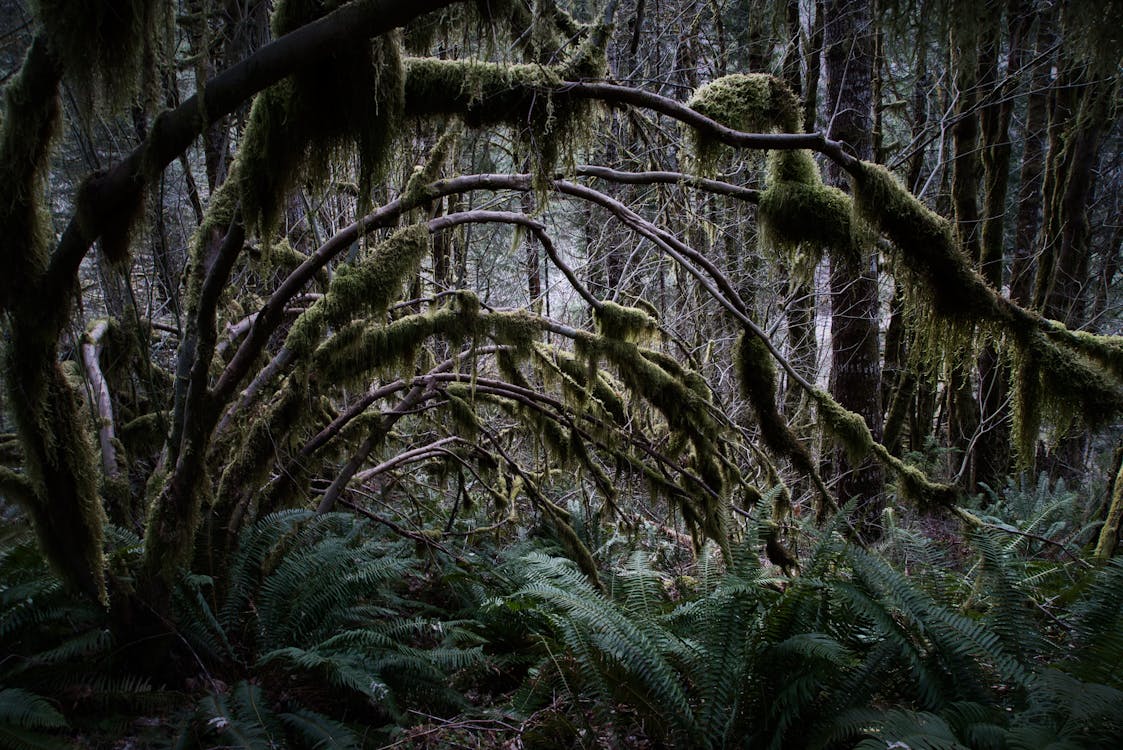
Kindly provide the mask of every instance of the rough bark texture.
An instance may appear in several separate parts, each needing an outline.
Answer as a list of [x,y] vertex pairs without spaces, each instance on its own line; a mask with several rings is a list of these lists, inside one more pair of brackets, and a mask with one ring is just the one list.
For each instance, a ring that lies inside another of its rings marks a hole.
[[[832,366],[830,380],[831,393],[842,405],[863,417],[877,441],[882,438],[881,376],[878,337],[877,261],[871,248],[857,246],[852,253],[837,253],[831,257],[832,329]],[[871,159],[872,93],[874,38],[870,0],[830,0],[824,7],[824,47],[827,101],[831,109],[829,138],[845,144],[859,159]],[[884,503],[884,472],[880,465],[868,460],[852,468],[841,453],[836,456],[840,477],[838,495],[841,503],[858,498],[854,522],[859,537],[870,541],[880,535],[879,519]],[[828,182],[840,187],[848,184],[843,172],[831,163],[826,170]]]

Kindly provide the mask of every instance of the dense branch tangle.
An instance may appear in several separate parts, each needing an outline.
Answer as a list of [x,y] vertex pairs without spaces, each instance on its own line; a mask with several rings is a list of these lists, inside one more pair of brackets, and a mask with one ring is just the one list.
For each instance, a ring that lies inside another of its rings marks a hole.
[[[766,445],[816,481],[821,508],[833,504],[802,439],[793,434],[776,408],[776,362],[810,395],[827,430],[856,454],[873,453],[896,473],[903,494],[948,505],[955,491],[932,483],[873,441],[866,425],[798,375],[752,318],[750,307],[706,255],[608,195],[555,175],[561,156],[575,156],[596,117],[595,103],[652,110],[698,133],[703,158],[717,145],[773,150],[768,188],[763,194],[696,175],[622,174],[594,167],[576,171],[589,177],[653,184],[671,182],[760,203],[768,244],[800,253],[846,253],[873,229],[889,237],[894,266],[933,328],[951,321],[969,340],[980,332],[1000,339],[1023,364],[1017,394],[1023,446],[1038,429],[1041,402],[1061,417],[1110,418],[1123,408],[1123,347],[1119,340],[1076,333],[1021,309],[992,290],[958,252],[945,222],[925,209],[885,172],[855,159],[819,134],[801,134],[793,96],[768,76],[735,76],[712,84],[688,106],[636,89],[600,82],[603,34],[593,29],[563,28],[545,64],[521,65],[401,57],[396,40],[383,32],[440,2],[387,13],[380,3],[355,2],[321,18],[283,17],[275,23],[282,38],[210,82],[205,95],[161,116],[144,146],[81,192],[76,217],[48,259],[32,200],[48,150],[44,125],[30,173],[13,176],[16,195],[3,219],[10,236],[27,237],[27,256],[13,259],[27,288],[2,288],[11,334],[8,380],[27,408],[18,419],[40,536],[71,547],[48,552],[71,581],[96,596],[102,589],[96,460],[82,430],[74,393],[55,362],[77,267],[96,238],[125,238],[146,181],[179,155],[202,128],[257,93],[229,180],[215,192],[190,254],[186,329],[181,339],[169,439],[149,490],[146,577],[164,588],[194,555],[216,554],[252,513],[305,502],[312,476],[332,479],[328,494],[315,502],[327,509],[379,448],[400,447],[394,426],[407,417],[438,433],[443,423],[416,415],[445,408],[460,436],[483,435],[473,449],[421,453],[444,459],[450,451],[481,472],[502,464],[504,480],[483,490],[512,504],[520,487],[589,569],[590,565],[564,509],[547,496],[559,465],[579,466],[609,504],[621,477],[633,472],[675,503],[692,530],[725,545],[732,531],[728,504],[735,491],[758,496],[742,475],[748,466],[705,378],[664,351],[652,310],[599,299],[583,284],[541,219],[509,211],[457,211],[430,220],[422,214],[433,202],[478,191],[530,191],[598,205],[689,273],[740,330],[739,371]],[[325,242],[271,289],[228,362],[216,357],[219,319],[233,273],[275,256],[279,215],[287,196],[305,180],[322,186],[330,177],[334,158],[355,148],[360,156],[360,210],[383,171],[401,121],[461,119],[468,128],[508,128],[532,145],[532,174],[440,177],[454,161],[455,135],[443,138],[396,199],[369,213]],[[398,315],[389,311],[429,254],[429,233],[478,222],[515,224],[534,236],[591,312],[595,331],[526,311],[483,310],[475,294],[462,290]],[[48,94],[40,110],[11,105],[4,126],[4,148],[11,153],[18,130],[59,117],[50,107],[62,73],[52,57],[36,45],[15,84]],[[285,312],[322,270],[368,234],[399,227],[337,271],[328,288],[285,331]],[[491,425],[499,412],[530,427],[544,449],[532,468],[511,454],[507,432]],[[853,177],[856,200],[823,186],[808,148],[840,163]],[[319,91],[332,70],[333,47],[359,72],[352,88],[345,81]],[[245,253],[246,237],[255,233],[265,249],[260,262]],[[46,435],[74,435],[74,449],[60,452]],[[368,408],[399,393],[399,401],[385,411]],[[45,300],[57,314],[42,321],[36,310]],[[776,472],[762,461],[753,470],[770,479]],[[356,387],[369,392],[357,401],[345,398]],[[205,514],[210,537],[196,538]]]

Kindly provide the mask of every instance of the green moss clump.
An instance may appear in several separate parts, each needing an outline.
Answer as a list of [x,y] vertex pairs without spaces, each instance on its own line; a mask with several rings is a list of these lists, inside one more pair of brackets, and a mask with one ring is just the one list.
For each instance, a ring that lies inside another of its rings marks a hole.
[[687,102],[687,106],[717,122],[730,128],[746,132],[798,132],[801,128],[801,113],[798,100],[786,84],[774,76],[763,74],[732,74],[714,80],[699,88]]
[[523,310],[519,311],[489,314],[484,319],[491,336],[496,343],[511,347],[515,353],[521,356],[529,355],[532,351],[534,345],[539,339],[544,329],[542,319],[532,313]]
[[1071,331],[1059,322],[1051,321],[1045,331],[1047,336],[1077,353],[1086,357],[1117,378],[1123,380],[1123,336],[1113,335],[1099,335],[1084,331]]
[[[687,106],[722,125],[739,131],[769,133],[775,131],[793,133],[800,132],[802,119],[798,100],[783,81],[767,74],[732,74],[714,80],[699,88],[687,102]],[[695,153],[702,171],[710,172],[723,147],[719,142],[693,131]],[[799,168],[793,164],[792,170]]]
[[633,343],[645,340],[658,331],[657,323],[646,310],[636,307],[626,307],[610,301],[604,301],[594,312],[599,332],[605,337]]
[[851,223],[851,202],[848,196],[840,190],[818,182],[808,183],[784,181],[772,184],[760,197],[759,212],[762,232],[761,239],[765,245],[791,253],[802,247],[812,254],[816,261],[823,248],[830,248],[836,252],[854,253]]
[[876,443],[868,426],[861,416],[844,408],[828,394],[817,389],[811,393],[817,404],[820,418],[828,431],[844,449],[851,464],[856,465],[870,455]]
[[326,294],[295,320],[286,339],[285,346],[299,355],[307,354],[318,346],[328,325],[343,325],[357,315],[364,314],[384,315],[388,307],[399,296],[404,280],[415,272],[429,248],[429,232],[423,223],[398,230],[374,249],[370,256],[353,266],[342,266],[337,272]]

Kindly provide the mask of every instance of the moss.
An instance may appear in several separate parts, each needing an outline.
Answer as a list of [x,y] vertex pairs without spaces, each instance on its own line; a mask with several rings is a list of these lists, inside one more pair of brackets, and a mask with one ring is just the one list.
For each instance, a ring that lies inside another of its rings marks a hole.
[[922,205],[882,166],[860,162],[853,171],[854,203],[855,213],[892,240],[896,249],[896,270],[911,277],[910,289],[925,295],[937,316],[951,320],[978,321],[1001,321],[1010,319],[1011,310],[1003,306],[956,242],[951,224]]
[[1084,331],[1071,331],[1059,322],[1050,321],[1044,333],[1050,338],[1092,361],[1116,378],[1123,380],[1123,336],[1115,335],[1099,335]]
[[325,295],[297,318],[287,336],[285,346],[300,355],[307,354],[318,346],[328,325],[342,325],[355,316],[366,313],[384,315],[388,307],[399,295],[404,281],[415,272],[429,248],[429,232],[423,223],[399,230],[377,246],[369,256],[355,265],[340,267]]
[[[358,39],[335,48],[330,55],[259,94],[254,101],[239,153],[241,189],[247,226],[266,239],[277,225],[287,193],[302,181],[321,187],[330,180],[332,167],[342,157],[356,151],[360,164],[359,195],[360,213],[368,206],[372,189],[385,168],[400,121],[404,102],[403,73],[397,34],[385,34],[372,40]],[[325,14],[337,4],[303,0],[280,2],[273,16],[274,32],[284,33]]]
[[745,132],[770,132],[777,130],[784,132],[798,132],[801,128],[801,113],[798,100],[784,82],[770,75],[762,74],[731,74],[714,80],[699,88],[687,102],[687,106],[725,126]]
[[59,77],[43,43],[35,42],[29,49],[19,72],[5,88],[5,116],[0,127],[0,225],[4,233],[4,241],[0,246],[0,257],[4,270],[0,285],[0,309],[9,310],[19,298],[36,297],[36,283],[46,268],[48,248],[53,238],[49,216],[42,200],[52,145],[57,134],[61,115],[57,92]]
[[854,253],[851,223],[851,202],[848,196],[840,190],[817,182],[808,184],[791,181],[773,183],[760,197],[759,212],[762,232],[761,239],[766,246],[791,252],[801,248],[810,253],[816,262],[823,248],[848,253]]
[[742,333],[737,340],[735,364],[744,395],[749,401],[755,413],[765,444],[774,452],[789,459],[797,470],[809,476],[816,473],[811,456],[807,449],[798,439],[778,410],[776,401],[777,377],[774,361],[764,342],[760,337],[747,333]]
[[445,60],[429,58],[413,58],[405,63],[405,112],[409,115],[427,118],[459,116],[471,127],[509,125],[528,148],[536,184],[543,184],[552,179],[555,166],[563,152],[570,152],[590,126],[593,110],[591,102],[565,94],[563,84],[568,75],[588,69],[588,64],[576,58],[571,66],[513,65],[467,60]]
[[426,163],[415,167],[402,193],[401,199],[404,205],[410,207],[423,204],[432,199],[432,195],[427,192],[430,185],[440,177],[442,172],[450,162],[454,162],[460,144],[462,131],[458,124],[450,123],[429,153]]
[[533,345],[539,340],[544,329],[542,319],[530,312],[521,310],[516,312],[490,314],[486,316],[485,321],[492,337],[496,343],[508,346],[521,356],[529,355],[533,349]]
[[870,455],[876,443],[864,419],[859,415],[846,409],[825,392],[816,389],[811,392],[818,406],[818,413],[823,425],[834,438],[844,449],[851,465],[856,465]]
[[597,402],[617,425],[622,426],[627,422],[627,410],[623,399],[619,393],[608,381],[604,374],[599,372],[590,372],[586,364],[565,352],[553,351],[552,361],[563,374]]
[[377,324],[371,325],[358,321],[344,328],[317,348],[313,357],[313,367],[316,377],[331,384],[342,385],[364,382],[370,372],[397,373],[411,369],[415,358],[425,340],[432,336],[441,335],[454,340],[468,336],[477,330],[478,322],[471,310],[466,311],[453,305],[448,305],[428,313],[405,316],[387,325]]
[[[714,80],[699,88],[687,102],[687,106],[724,126],[740,131],[766,133],[776,131],[793,133],[801,131],[801,114],[798,100],[782,80],[763,74],[732,74]],[[703,171],[709,171],[723,147],[719,144],[694,131],[695,151]]]
[[646,340],[658,330],[656,321],[647,310],[636,307],[626,307],[610,301],[604,301],[594,312],[599,332],[606,337],[634,343]]
[[216,495],[217,517],[221,519],[229,519],[229,511],[240,498],[248,498],[269,478],[277,453],[307,407],[307,399],[303,388],[291,377],[281,388],[278,394],[262,415],[245,430],[243,439],[221,475]]
[[154,83],[160,42],[166,38],[173,5],[165,0],[114,0],[110,2],[89,2],[85,0],[35,0],[35,11],[51,41],[52,52],[62,63],[68,77],[76,84],[70,88],[79,98],[79,104],[87,113],[98,99],[113,108],[127,105],[139,86]]

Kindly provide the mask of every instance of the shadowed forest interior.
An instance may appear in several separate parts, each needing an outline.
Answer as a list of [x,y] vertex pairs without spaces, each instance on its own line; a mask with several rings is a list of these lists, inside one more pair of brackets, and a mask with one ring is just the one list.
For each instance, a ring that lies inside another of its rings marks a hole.
[[737,748],[1075,750],[1123,746],[1123,190],[1123,3],[1068,0],[0,0],[0,660],[0,748]]

